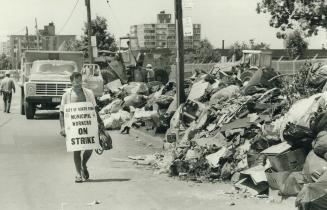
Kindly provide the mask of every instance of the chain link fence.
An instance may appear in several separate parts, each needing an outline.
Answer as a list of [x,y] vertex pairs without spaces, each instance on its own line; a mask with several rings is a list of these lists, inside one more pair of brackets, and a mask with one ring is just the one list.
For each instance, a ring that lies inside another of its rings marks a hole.
[[[326,63],[327,65],[327,58],[325,59],[315,59],[284,61],[275,61],[277,60],[272,61],[272,68],[273,68],[278,72],[282,74],[292,74],[297,73],[306,62],[317,63]],[[184,67],[184,77],[186,78],[190,77],[194,73],[195,69],[199,69],[208,72],[215,66],[216,66],[222,69],[231,67],[232,66],[238,64],[236,63],[228,62],[226,63],[219,63],[197,64],[185,64]],[[170,80],[174,80],[176,77],[176,65],[172,65],[171,67]]]

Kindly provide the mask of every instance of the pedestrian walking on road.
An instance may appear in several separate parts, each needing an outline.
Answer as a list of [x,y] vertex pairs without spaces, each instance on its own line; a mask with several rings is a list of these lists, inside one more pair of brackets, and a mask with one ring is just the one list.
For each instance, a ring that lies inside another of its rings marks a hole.
[[4,107],[4,108],[3,112],[10,113],[11,102],[12,98],[12,93],[14,92],[15,94],[15,86],[14,82],[12,78],[10,78],[10,71],[6,71],[5,74],[5,78],[1,81],[0,88],[0,95],[3,95]]
[[[65,104],[75,103],[80,102],[90,102],[96,107],[96,103],[93,91],[82,87],[82,77],[81,73],[77,72],[73,72],[70,78],[73,87],[67,90],[62,97],[60,108],[60,123],[61,129],[60,134],[65,137],[66,135],[65,131],[64,116],[64,108]],[[89,178],[89,173],[87,169],[87,163],[90,158],[92,154],[93,150],[84,150],[86,151],[74,151],[74,161],[77,174],[75,178],[75,182],[78,183],[85,181]],[[104,125],[96,110],[97,114],[98,122],[99,126],[99,130],[104,129]],[[107,138],[100,131],[99,137],[102,141]],[[82,153],[83,152],[83,156]]]

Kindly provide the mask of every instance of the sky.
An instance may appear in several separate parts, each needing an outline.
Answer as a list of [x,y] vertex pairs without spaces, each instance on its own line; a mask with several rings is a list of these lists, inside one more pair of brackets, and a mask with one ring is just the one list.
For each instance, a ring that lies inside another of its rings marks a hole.
[[[283,41],[276,38],[276,29],[269,27],[269,15],[257,14],[255,10],[256,4],[259,0],[193,0],[194,6],[192,10],[184,11],[184,15],[192,17],[192,23],[201,23],[201,39],[207,38],[216,48],[221,48],[222,44],[222,40],[225,40],[225,49],[237,41],[248,43],[251,38],[258,42],[264,42],[269,44],[272,49],[283,48]],[[37,19],[39,30],[50,22],[54,22],[57,34],[81,35],[83,26],[86,19],[86,9],[84,0],[9,0],[11,1],[0,0],[1,4],[0,11],[0,40],[5,40],[9,34],[25,34],[25,27],[27,26],[30,34],[35,34],[35,18]],[[97,15],[105,17],[108,20],[109,30],[116,38],[127,34],[131,25],[147,23],[156,23],[156,15],[163,10],[167,13],[174,14],[174,0],[91,0],[91,13],[93,18]],[[314,49],[320,49],[324,43],[327,47],[327,31],[322,29],[317,36],[309,39],[309,48]],[[75,11],[72,10],[76,4]]]

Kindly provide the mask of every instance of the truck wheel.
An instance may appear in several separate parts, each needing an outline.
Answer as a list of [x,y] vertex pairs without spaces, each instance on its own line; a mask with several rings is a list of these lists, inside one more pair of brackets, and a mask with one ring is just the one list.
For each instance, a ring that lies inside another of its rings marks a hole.
[[24,91],[25,90],[21,89],[21,96],[20,107],[20,111],[21,115],[25,115],[25,111],[24,100]]
[[250,69],[245,71],[240,75],[240,78],[242,82],[249,81],[251,80],[254,75],[256,71],[255,69],[253,70],[254,69]]
[[28,102],[26,102],[24,103],[25,109],[26,120],[27,119],[33,119],[34,117],[35,112],[35,108],[33,104]]

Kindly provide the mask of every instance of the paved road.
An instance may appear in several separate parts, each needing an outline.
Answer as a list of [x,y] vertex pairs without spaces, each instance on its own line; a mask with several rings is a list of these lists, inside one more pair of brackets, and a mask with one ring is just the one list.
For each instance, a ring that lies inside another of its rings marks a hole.
[[[294,202],[285,202],[281,204],[267,203],[267,199],[246,199],[238,195],[226,195],[221,192],[231,190],[231,186],[227,184],[198,184],[170,178],[166,175],[155,175],[153,171],[143,166],[138,166],[130,162],[120,162],[116,159],[126,159],[128,155],[151,154],[161,149],[161,142],[143,137],[138,138],[134,135],[128,136],[121,136],[116,132],[112,132],[114,144],[114,149],[99,156],[94,153],[89,162],[89,168],[91,181],[79,184],[74,183],[74,168],[72,154],[66,152],[64,141],[58,134],[59,128],[58,113],[48,113],[38,114],[36,120],[27,120],[19,114],[19,94],[16,94],[11,115],[2,112],[2,104],[0,108],[0,210],[35,210],[108,209],[164,210],[169,209],[222,209],[226,210],[233,209],[251,210],[274,209],[285,210],[294,209]],[[94,205],[94,201],[99,201],[99,204]],[[230,205],[233,201],[234,205]]]

